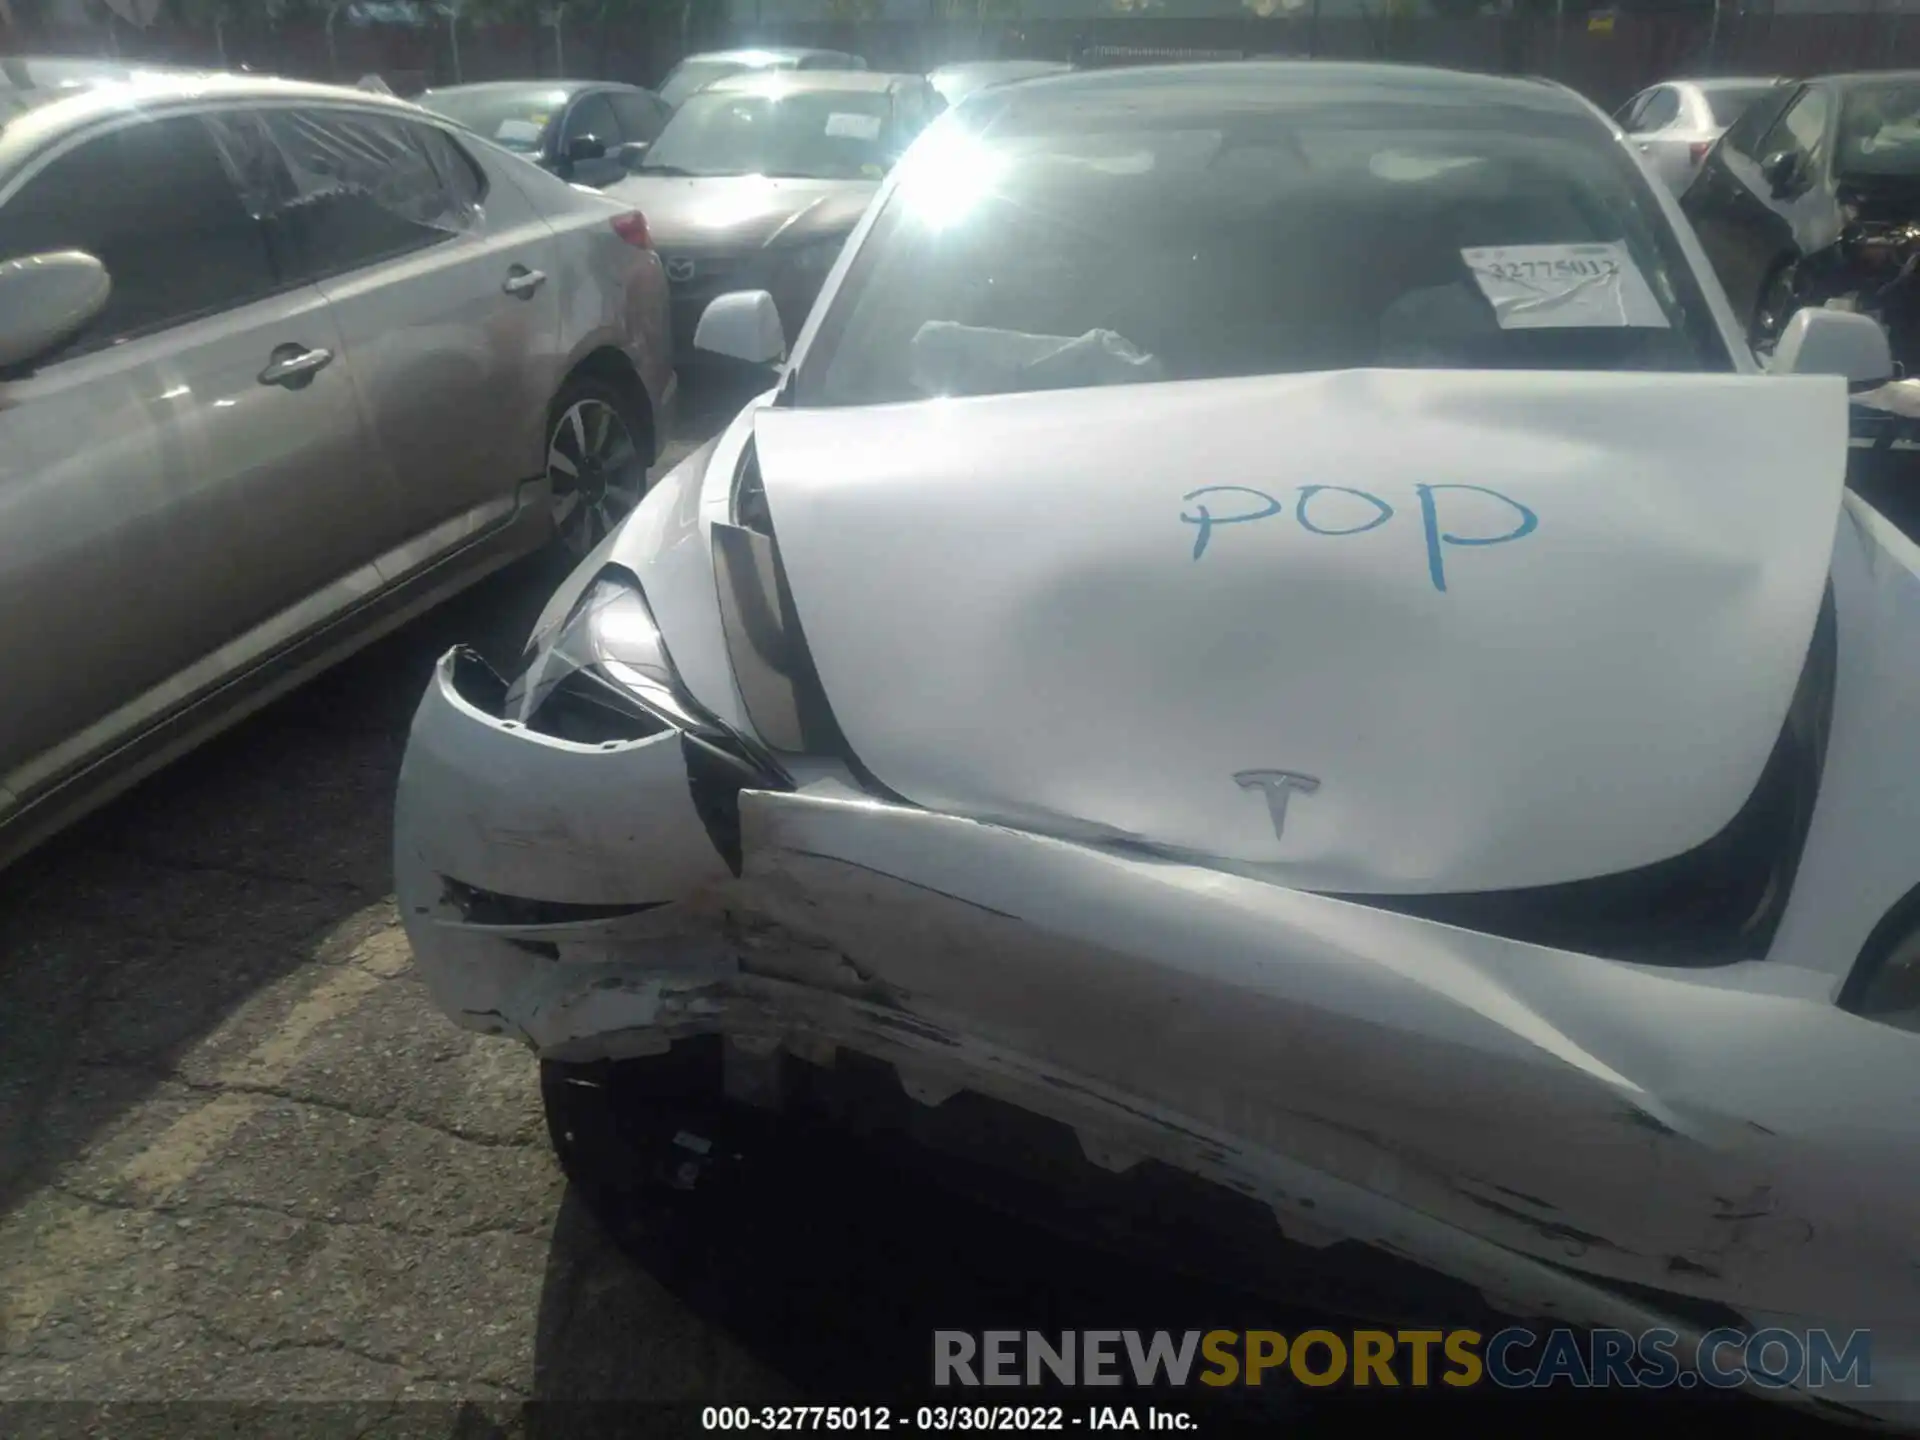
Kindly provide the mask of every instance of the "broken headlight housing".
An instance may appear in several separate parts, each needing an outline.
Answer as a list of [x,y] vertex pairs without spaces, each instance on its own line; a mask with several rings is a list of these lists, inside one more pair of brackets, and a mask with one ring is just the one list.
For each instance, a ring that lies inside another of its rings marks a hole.
[[559,628],[551,644],[537,651],[506,697],[508,714],[530,729],[562,739],[591,744],[636,739],[671,728],[685,731],[705,729],[707,720],[682,687],[653,616],[637,583],[617,569],[608,569],[594,581]]

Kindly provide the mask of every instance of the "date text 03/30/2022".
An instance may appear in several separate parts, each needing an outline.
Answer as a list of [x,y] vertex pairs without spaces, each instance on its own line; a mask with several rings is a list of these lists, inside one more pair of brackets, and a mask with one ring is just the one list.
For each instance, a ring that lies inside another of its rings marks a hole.
[[1192,1417],[1183,1410],[1125,1404],[1093,1406],[1036,1405],[1032,1406],[921,1406],[912,1409],[883,1406],[707,1406],[702,1411],[702,1429],[747,1432],[819,1430],[931,1433],[975,1431],[1088,1431],[1121,1430],[1192,1431],[1198,1428]]

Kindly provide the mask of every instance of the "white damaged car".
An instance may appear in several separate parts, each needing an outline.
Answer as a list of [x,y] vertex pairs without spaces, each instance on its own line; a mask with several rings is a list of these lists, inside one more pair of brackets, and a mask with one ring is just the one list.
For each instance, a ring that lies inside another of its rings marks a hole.
[[[1912,1421],[1920,1357],[1920,551],[1843,487],[1849,388],[1890,374],[1885,335],[1863,316],[1801,313],[1763,375],[1679,211],[1602,114],[1560,86],[1395,67],[1253,63],[1074,74],[981,93],[927,132],[855,230],[790,356],[766,295],[722,296],[701,322],[704,348],[780,365],[777,384],[657,486],[554,598],[510,683],[464,650],[444,657],[417,714],[397,798],[397,890],[422,975],[455,1022],[532,1046],[554,1094],[698,1052],[692,1082],[778,1104],[837,1068],[866,1067],[927,1108],[968,1092],[1070,1131],[1094,1166],[1166,1165],[1258,1201],[1292,1242],[1361,1241],[1462,1281],[1517,1316],[1632,1329],[1870,1332],[1872,1372],[1818,1388],[1769,1372],[1749,1378],[1767,1394]],[[554,1127],[576,1177],[597,1162]]]

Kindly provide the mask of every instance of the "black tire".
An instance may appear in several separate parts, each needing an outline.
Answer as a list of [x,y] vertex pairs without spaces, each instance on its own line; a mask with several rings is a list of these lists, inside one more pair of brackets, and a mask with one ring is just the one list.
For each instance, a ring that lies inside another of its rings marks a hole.
[[655,1256],[675,1250],[674,1237],[742,1194],[765,1143],[753,1120],[723,1100],[719,1040],[709,1037],[679,1043],[664,1057],[580,1064],[541,1062],[542,1099],[551,1143],[563,1171],[592,1216],[623,1246]]
[[563,387],[549,411],[546,436],[547,476],[550,482],[556,543],[574,557],[584,557],[637,505],[648,487],[655,446],[651,410],[633,386],[615,384],[595,375],[576,375]]

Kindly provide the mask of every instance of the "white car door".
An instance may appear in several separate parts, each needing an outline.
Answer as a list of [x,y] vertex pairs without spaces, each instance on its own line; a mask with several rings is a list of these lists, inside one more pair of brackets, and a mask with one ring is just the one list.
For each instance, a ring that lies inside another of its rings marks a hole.
[[558,385],[560,322],[554,233],[514,184],[497,182],[471,153],[440,126],[392,112],[304,106],[269,111],[268,119],[301,193],[284,213],[287,248],[305,277],[330,301],[386,485],[385,516],[394,544],[444,528],[450,543],[508,517],[519,485],[544,471],[546,412]]

